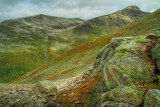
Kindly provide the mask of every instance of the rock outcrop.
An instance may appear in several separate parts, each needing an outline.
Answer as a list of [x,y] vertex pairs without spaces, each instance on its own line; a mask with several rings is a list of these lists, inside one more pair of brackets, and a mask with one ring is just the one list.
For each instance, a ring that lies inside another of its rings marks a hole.
[[[21,107],[25,106],[30,107],[34,106],[39,107],[61,107],[61,103],[63,103],[63,100],[62,102],[58,102],[57,100],[57,96],[63,97],[68,93],[64,94],[63,92],[72,90],[73,89],[79,88],[81,84],[83,84],[91,74],[93,72],[90,70],[71,78],[56,80],[58,81],[50,81],[48,80],[40,81],[36,84],[0,84],[0,107],[2,106],[3,107],[7,106],[8,107],[12,106]],[[78,100],[77,102],[74,102],[79,104]]]
[[107,100],[111,100],[116,102],[120,102],[127,103],[132,105],[137,106],[141,104],[142,104],[142,100],[144,93],[145,92],[140,90],[136,87],[132,86],[133,87],[125,86],[119,86],[115,88],[103,94],[102,94],[101,98],[102,100],[100,101]]
[[[143,103],[143,99],[144,91],[140,90],[138,87],[134,86],[119,86],[115,88],[102,94],[98,94],[94,96],[92,101],[91,106],[93,106],[100,107],[98,106],[107,107],[118,107],[118,105],[123,107],[127,107],[138,106],[142,104]],[[105,105],[107,106],[104,106]]]
[[[157,89],[159,87],[158,84],[158,79],[159,75],[158,75],[160,68],[159,69],[160,64],[159,59],[160,50],[159,36],[153,35],[148,35],[150,36],[138,38],[128,37],[113,38],[99,53],[96,59],[94,68],[94,72],[101,72],[101,79],[99,83],[95,89],[98,92],[92,97],[90,106],[103,107],[129,107],[133,106],[138,107],[136,106],[155,107],[159,107],[160,106],[159,99],[159,93],[160,91],[155,89],[154,90],[150,90],[147,92],[148,88],[140,88],[148,85],[148,86],[152,87],[153,84],[157,85]],[[145,103],[143,104],[144,101]],[[144,100],[145,97],[145,101]]]
[[160,40],[159,39],[154,47],[153,49],[152,47],[152,56],[153,58],[156,62],[158,70],[160,71]]
[[152,48],[153,44],[151,40],[143,38],[121,37],[123,38],[113,38],[110,43],[103,48],[98,55],[95,64],[95,71],[101,71],[102,73],[101,86],[105,86],[102,90],[108,90],[114,88],[118,86],[123,85],[148,84],[153,83],[153,81],[157,78],[154,72],[155,72],[155,68],[156,68],[151,57],[150,58],[151,54],[150,49]]
[[[21,100],[24,98],[29,98],[30,95],[29,94],[34,86],[33,84],[2,84],[1,82],[0,87],[0,107],[9,107],[15,105]],[[24,102],[26,102],[25,100]]]

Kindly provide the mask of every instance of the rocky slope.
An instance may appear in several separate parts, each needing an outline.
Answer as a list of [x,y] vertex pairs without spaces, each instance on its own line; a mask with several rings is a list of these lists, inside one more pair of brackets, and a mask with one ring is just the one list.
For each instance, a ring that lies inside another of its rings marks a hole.
[[[159,101],[160,92],[159,76],[159,71],[156,66],[159,64],[159,60],[153,59],[155,54],[159,53],[159,50],[154,50],[160,42],[160,36],[156,36],[152,35],[152,38],[140,37],[136,38],[130,37],[124,37],[112,38],[109,44],[104,47],[98,54],[93,68],[77,76],[65,79],[61,79],[53,81],[51,80],[47,80],[41,81],[36,84],[28,85],[29,88],[25,89],[27,85],[22,85],[20,91],[19,90],[18,85],[12,85],[15,87],[16,93],[12,94],[11,88],[4,85],[5,84],[1,85],[1,89],[5,89],[4,92],[6,93],[10,93],[6,98],[4,94],[1,95],[1,104],[21,106],[53,106],[57,107],[70,106],[82,107],[86,105],[88,107],[134,107],[150,105],[151,106],[159,106],[160,100]],[[14,99],[17,94],[20,95],[22,90],[24,93],[23,98],[17,96],[15,100],[11,99],[11,95]]]
[[[97,90],[95,95],[91,101],[91,106],[95,106],[97,107],[101,106],[104,107],[108,107],[109,105],[112,107],[116,107],[117,104],[126,107],[133,106],[142,106],[147,107],[146,106],[150,107],[154,105],[155,106],[159,106],[160,101],[158,97],[159,95],[160,90],[151,91],[150,89],[157,88],[155,89],[160,89],[159,78],[159,71],[157,68],[158,63],[159,65],[159,61],[155,63],[153,57],[155,57],[155,54],[159,53],[159,49],[155,51],[156,44],[160,42],[158,38],[160,38],[160,36],[156,36],[152,35],[152,39],[140,38],[131,38],[125,37],[117,38],[113,38],[110,43],[103,48],[99,53],[96,59],[95,65],[94,68],[94,72],[101,72],[102,76],[100,81],[97,86],[96,89]],[[100,95],[96,94],[101,92],[105,92],[102,94],[98,94]],[[157,96],[152,94],[154,94],[154,92],[157,93]],[[155,102],[150,101],[155,100]],[[144,101],[145,99],[145,103],[143,103]],[[131,105],[126,105],[129,104]],[[154,99],[153,98],[154,95]]]
[[137,6],[129,6],[124,9],[111,14],[99,17],[89,20],[84,23],[81,24],[73,29],[73,32],[75,32],[81,35],[96,35],[107,34],[115,30],[115,29],[119,29],[121,27],[134,21],[147,15],[148,14],[149,14],[148,12],[144,12],[140,10]]

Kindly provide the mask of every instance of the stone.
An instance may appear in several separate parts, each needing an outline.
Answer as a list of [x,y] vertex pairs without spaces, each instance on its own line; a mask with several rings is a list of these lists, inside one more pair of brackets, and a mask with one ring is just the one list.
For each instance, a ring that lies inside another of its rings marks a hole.
[[56,102],[51,100],[51,101],[47,103],[47,107],[57,107],[57,103]]
[[152,57],[156,62],[159,72],[160,72],[160,40],[158,40],[154,47],[153,47],[151,51],[152,51]]
[[155,40],[159,38],[160,38],[160,36],[157,36],[157,35],[153,33],[149,33],[146,38],[149,39]]
[[56,92],[57,90],[57,88],[54,82],[53,81],[45,80],[43,81],[41,81],[37,83],[37,84],[33,89],[34,92],[49,93]]
[[101,72],[101,77],[102,77],[100,81],[99,88],[102,92],[103,91],[109,90],[121,85],[132,85],[139,84],[141,85],[154,83],[152,82],[157,79],[157,75],[155,75],[155,68],[156,68],[152,59],[149,55],[151,54],[150,51],[153,45],[152,41],[150,39],[140,38],[125,37],[121,37],[119,38],[113,38],[108,45],[107,45],[101,50],[97,56],[94,66],[94,72]]
[[102,94],[101,98],[101,102],[107,101],[110,100],[108,101],[112,100],[110,101],[121,102],[126,103],[136,106],[141,105],[143,101],[142,101],[144,93],[144,91],[139,90],[138,87],[132,86],[133,87],[125,86],[119,86],[115,88],[103,94]]
[[130,105],[126,103],[120,103],[112,101],[107,101],[105,102],[99,106],[102,107],[135,107],[132,105]]
[[160,90],[154,89],[153,90],[149,90],[145,96],[144,103],[144,107],[160,107]]

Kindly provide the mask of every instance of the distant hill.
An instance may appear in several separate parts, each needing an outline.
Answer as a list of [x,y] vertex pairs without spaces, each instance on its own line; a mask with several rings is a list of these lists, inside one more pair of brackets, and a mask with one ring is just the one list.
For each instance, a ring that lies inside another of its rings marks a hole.
[[[81,23],[85,21],[84,20],[76,18],[66,18],[51,16],[49,16],[41,14],[39,15],[37,15],[28,17],[20,18],[12,20],[8,20],[1,23],[0,24],[0,29],[1,33],[0,38],[3,38],[2,33],[3,35],[7,35],[7,34],[14,37],[21,34],[21,35],[26,34],[30,34],[32,32],[38,32],[46,30],[44,31],[49,32],[51,32],[55,30],[57,30],[68,29],[68,28],[76,26]],[[13,33],[15,33],[18,35],[13,35]]]
[[77,26],[73,29],[73,32],[78,34],[81,35],[96,35],[107,34],[115,30],[116,29],[120,28],[125,25],[130,23],[149,14],[150,13],[142,11],[136,6],[130,6],[128,7],[127,7],[121,10],[111,14],[103,16],[98,17],[87,21]]
[[[30,45],[30,42],[28,42],[36,39],[35,36],[38,36],[38,38],[43,39],[49,35],[53,36],[55,37],[57,32],[62,32],[66,30],[66,29],[70,29],[84,22],[84,20],[76,18],[66,18],[51,16],[41,14],[39,15],[33,16],[21,18],[16,19],[12,20],[8,20],[1,23],[0,24],[0,37],[1,41],[0,46],[0,50],[4,49],[5,48],[14,46],[16,47],[20,47],[20,44]],[[63,38],[62,36],[61,39]],[[16,41],[16,45],[15,43]],[[58,41],[58,38],[57,39]]]

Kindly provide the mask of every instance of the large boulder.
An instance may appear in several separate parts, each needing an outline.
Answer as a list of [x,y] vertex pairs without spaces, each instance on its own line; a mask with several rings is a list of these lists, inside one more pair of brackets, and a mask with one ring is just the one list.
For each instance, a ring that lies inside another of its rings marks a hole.
[[150,50],[152,48],[153,44],[151,40],[150,39],[140,38],[125,37],[122,37],[118,38],[113,38],[110,43],[103,48],[98,55],[96,59],[95,65],[94,72],[98,72],[98,71],[102,72],[102,78],[100,81],[99,87],[102,88],[99,90],[104,91],[109,90],[121,85],[128,85],[141,84],[141,85],[145,84],[149,84],[151,83],[157,78],[155,74],[154,75],[155,67],[155,66],[152,60]]
[[104,107],[117,107],[121,105],[123,107],[139,106],[140,105],[143,103],[143,99],[144,91],[140,90],[138,87],[134,86],[119,86],[115,88],[102,94],[103,93],[97,93],[92,97],[90,106],[97,107],[101,106]]
[[144,106],[145,107],[160,107],[160,90],[154,89],[153,90],[149,90],[146,95],[145,97]]
[[115,88],[103,94],[102,93],[101,100],[103,102],[109,100],[117,102],[121,102],[130,104],[136,106],[140,105],[142,104],[143,94],[144,96],[144,91],[139,90],[137,87],[133,86],[132,87],[126,86],[119,86]]
[[81,83],[84,75],[82,74],[79,75],[71,78],[63,79],[61,79],[54,81],[49,80],[39,81],[33,89],[34,94],[35,93],[40,93],[38,92],[43,93],[55,93],[64,91],[72,89],[77,88],[80,84],[77,83]]
[[152,49],[152,56],[153,58],[156,62],[157,66],[160,72],[160,40],[158,40],[154,47]]

